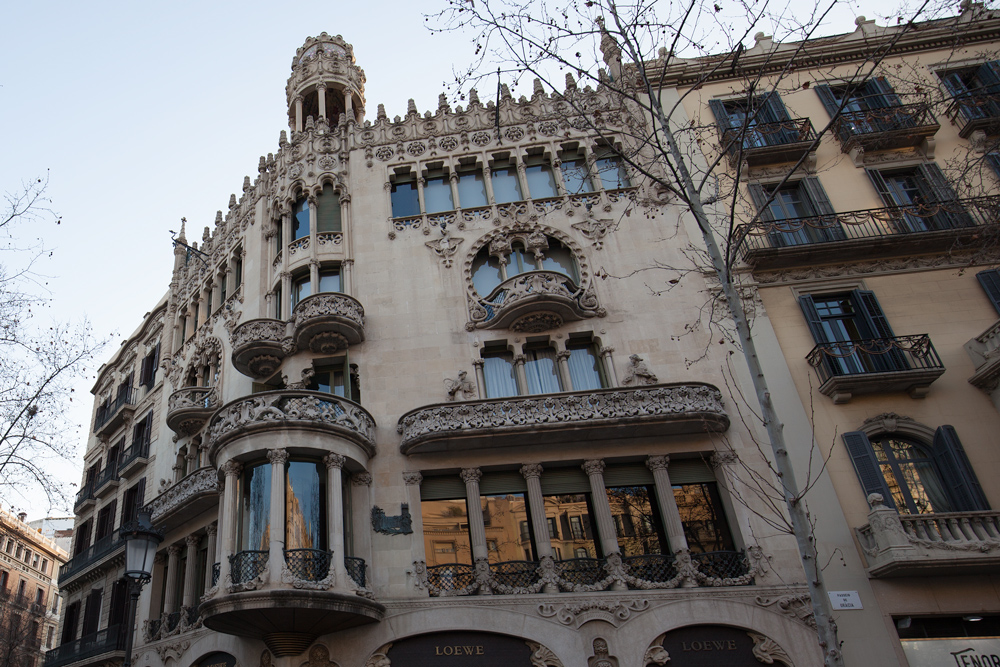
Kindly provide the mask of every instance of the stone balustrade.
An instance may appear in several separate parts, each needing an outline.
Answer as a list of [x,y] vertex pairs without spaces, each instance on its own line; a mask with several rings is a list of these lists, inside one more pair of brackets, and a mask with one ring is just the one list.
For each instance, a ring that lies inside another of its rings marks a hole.
[[218,394],[214,387],[186,387],[174,392],[168,397],[167,418],[167,424],[169,428],[179,435],[184,436],[197,432],[218,406]]

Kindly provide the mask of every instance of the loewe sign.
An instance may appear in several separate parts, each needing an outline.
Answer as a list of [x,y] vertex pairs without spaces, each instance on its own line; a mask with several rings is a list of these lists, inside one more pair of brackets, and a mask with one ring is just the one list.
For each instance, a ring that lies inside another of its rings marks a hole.
[[753,641],[745,630],[726,626],[708,625],[701,625],[682,628],[666,633],[662,645],[671,657],[670,665],[677,667],[717,667],[721,665],[728,667],[760,667],[760,663],[753,655]]
[[394,643],[387,655],[393,667],[531,667],[530,650],[522,638],[487,633],[458,631],[417,636]]

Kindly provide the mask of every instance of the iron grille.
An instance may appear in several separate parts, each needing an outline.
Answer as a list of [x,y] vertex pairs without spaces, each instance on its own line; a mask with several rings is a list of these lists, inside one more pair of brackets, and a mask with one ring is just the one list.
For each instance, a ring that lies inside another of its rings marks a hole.
[[692,559],[695,563],[697,568],[702,574],[719,579],[729,579],[743,576],[748,573],[748,563],[743,551],[716,551],[697,554],[692,554]]
[[628,568],[631,575],[641,580],[659,583],[669,581],[677,576],[675,557],[671,554],[649,554],[643,555],[628,556],[623,559]]
[[366,564],[363,558],[344,556],[344,562],[345,568],[348,574],[357,585],[364,588],[366,584]]
[[212,572],[211,587],[217,586],[220,575],[221,567],[221,563],[214,563],[212,566]]
[[556,562],[560,570],[562,579],[575,585],[594,585],[605,577],[604,567],[605,559],[585,558],[575,558]]
[[528,588],[537,583],[540,578],[538,571],[539,563],[535,561],[507,561],[490,564],[490,568],[493,578],[500,584],[513,588]]
[[268,551],[242,551],[230,556],[231,578],[233,583],[237,584],[251,581],[262,574],[268,562]]
[[476,580],[473,565],[457,564],[446,564],[427,567],[427,574],[428,582],[432,590],[449,591],[462,589],[473,584]]
[[292,549],[284,551],[285,562],[288,569],[296,579],[308,581],[320,581],[328,577],[333,552],[314,549]]

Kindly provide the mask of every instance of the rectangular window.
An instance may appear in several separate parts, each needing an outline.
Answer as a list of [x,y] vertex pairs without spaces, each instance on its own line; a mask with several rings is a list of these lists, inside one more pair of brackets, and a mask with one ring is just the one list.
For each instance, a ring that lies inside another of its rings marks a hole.
[[358,402],[358,397],[356,397],[350,382],[350,368],[347,357],[336,360],[328,360],[325,365],[315,367],[313,375],[307,386],[309,390],[332,394]]
[[734,543],[728,525],[716,482],[704,482],[687,484],[674,485],[673,490],[685,536],[690,550],[693,554],[734,550]]
[[429,214],[452,210],[455,208],[453,200],[450,182],[447,171],[443,169],[427,169],[423,191],[425,212]]
[[1000,272],[996,269],[990,269],[977,273],[977,278],[990,301],[999,315],[1000,313]]
[[411,171],[396,175],[391,184],[391,205],[393,218],[408,217],[420,215],[419,197],[416,178]]
[[0,573],[0,591],[6,592],[8,587],[9,579],[9,572],[3,569]]
[[462,498],[421,500],[421,512],[428,566],[456,563],[472,564],[471,543],[468,532],[468,516],[466,499]]
[[527,384],[527,394],[553,393],[562,391],[557,365],[556,350],[548,346],[539,346],[537,347],[525,347],[524,352],[525,359],[524,368]]
[[96,524],[95,541],[96,542],[110,535],[113,529],[117,499],[113,499],[110,504],[104,507],[98,512]]
[[292,284],[291,295],[291,308],[294,308],[302,300],[311,295],[311,281],[308,274],[294,280]]
[[567,193],[571,195],[590,192],[594,189],[590,178],[588,165],[584,155],[578,148],[561,152],[561,168],[563,183]]
[[884,170],[866,169],[869,177],[885,205],[893,209],[892,223],[899,233],[923,232],[973,226],[974,222],[956,196],[940,168],[934,162],[903,170]]
[[518,178],[516,166],[511,159],[496,159],[493,163],[491,175],[491,181],[495,202],[501,204],[524,200]]
[[82,635],[86,636],[97,632],[98,630],[101,612],[102,589],[93,589],[86,598],[86,607],[84,615]]
[[513,354],[505,349],[493,349],[485,348],[482,354],[484,362],[485,392],[487,398],[500,398],[519,395],[514,369]]
[[487,535],[490,542],[494,544],[494,548],[489,550],[489,562],[520,561],[526,549],[533,551],[530,536],[526,541],[522,536],[521,524],[527,524],[528,511],[527,494],[523,492],[508,492],[495,494],[483,494],[480,498],[484,519],[488,516]]
[[341,292],[341,277],[338,269],[326,269],[319,272],[319,292],[323,293],[336,292]]
[[864,82],[835,86],[823,84],[814,87],[831,118],[838,118],[835,127],[842,142],[854,136],[888,131],[915,126],[917,117],[901,109],[896,113],[887,109],[903,107],[900,99],[889,82],[883,77],[875,77]]
[[123,497],[123,502],[121,524],[135,520],[138,510],[142,506],[144,499],[145,478],[141,478],[138,483],[127,489]]
[[525,168],[525,174],[528,190],[533,199],[549,198],[558,196],[555,179],[551,165],[544,155],[540,154],[529,155],[524,158]]
[[317,232],[338,232],[342,231],[341,215],[341,206],[339,198],[334,190],[333,186],[328,183],[323,186],[322,192],[317,201]]
[[47,629],[45,644],[45,649],[51,649],[53,641],[55,628],[51,626]]
[[595,390],[606,386],[602,367],[594,344],[588,341],[576,342],[570,341],[566,347],[570,354],[567,360],[572,390],[577,391]]
[[49,562],[47,559],[42,559],[41,567],[41,571],[42,573],[47,575],[48,574],[48,570]]
[[968,120],[983,119],[1000,117],[1000,61],[990,61],[979,66],[949,71],[940,75],[948,91],[952,95],[962,114]]
[[79,618],[81,605],[81,601],[78,600],[67,605],[65,615],[63,621],[63,630],[61,643],[66,644],[74,641],[77,637],[77,627],[79,622]]
[[[243,270],[243,261],[241,256],[237,256],[234,262],[234,268],[233,272],[234,278],[234,287],[238,287],[242,284]],[[242,250],[237,250],[238,254]]]
[[606,493],[615,521],[619,545],[623,555],[628,556],[651,554],[663,554],[668,552],[665,530],[662,526],[656,501],[655,489],[654,485],[638,485],[634,486],[618,486],[606,488]]
[[38,569],[40,562],[40,555],[36,553],[33,556],[32,562],[32,566],[34,569]]
[[293,236],[292,240],[295,241],[310,235],[310,206],[307,198],[303,197],[296,202],[293,208],[292,225]]
[[159,359],[160,344],[158,341],[153,350],[142,359],[140,371],[140,385],[144,387],[148,390],[152,388],[155,384],[155,377]]
[[[586,551],[586,557],[598,558],[602,555],[598,544],[594,537],[597,533],[592,517],[593,513],[590,508],[590,493],[568,493],[548,494],[543,496],[553,551],[575,555],[581,549]],[[547,471],[542,475],[543,489],[550,484],[559,485],[562,470],[558,471]],[[583,489],[584,477],[572,470],[571,474],[577,484],[571,486]],[[579,523],[580,528],[574,531],[572,519]]]
[[787,183],[779,188],[758,184],[750,184],[748,188],[752,199],[768,232],[767,239],[774,248],[842,240],[846,237],[835,211],[818,179],[810,177],[797,182]]
[[630,187],[630,182],[625,165],[617,151],[613,147],[606,146],[596,149],[594,165],[604,190],[612,190]]
[[748,149],[792,143],[800,140],[798,129],[789,122],[789,115],[777,92],[764,96],[731,100],[710,100],[709,105],[729,147]]
[[276,286],[274,289],[274,308],[275,310],[274,315],[275,319],[282,319],[282,290],[280,286]]
[[482,169],[474,165],[461,165],[457,170],[458,179],[457,183],[459,202],[463,209],[488,206],[487,193]]

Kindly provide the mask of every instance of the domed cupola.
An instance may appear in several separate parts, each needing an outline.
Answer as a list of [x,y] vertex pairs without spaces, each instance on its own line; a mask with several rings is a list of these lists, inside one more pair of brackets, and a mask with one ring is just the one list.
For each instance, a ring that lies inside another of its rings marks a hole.
[[289,121],[291,131],[302,131],[306,125],[306,119],[310,116],[317,120],[324,117],[332,127],[338,123],[341,114],[345,114],[348,121],[364,122],[364,92],[365,74],[355,63],[353,48],[339,35],[332,37],[325,32],[316,37],[309,37],[297,51],[292,63],[292,72],[286,87]]

